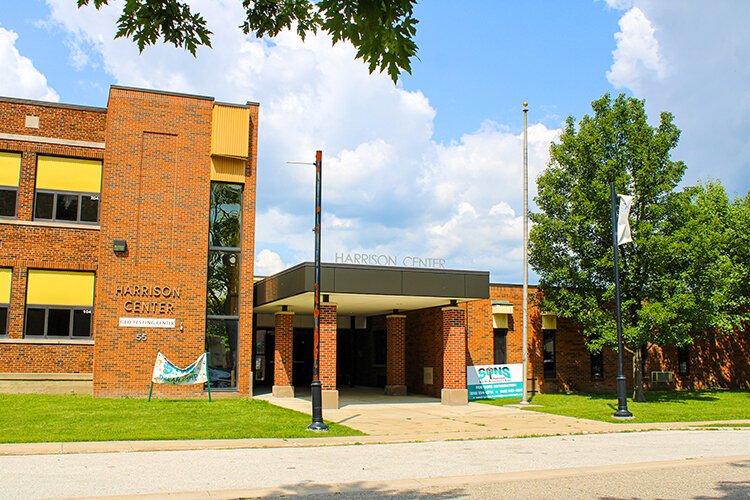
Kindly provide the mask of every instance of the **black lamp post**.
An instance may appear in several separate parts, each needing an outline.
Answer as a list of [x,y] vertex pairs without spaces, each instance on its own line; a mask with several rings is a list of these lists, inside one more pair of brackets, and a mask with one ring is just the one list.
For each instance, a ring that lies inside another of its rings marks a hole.
[[618,403],[618,409],[613,416],[617,418],[632,418],[633,414],[628,410],[626,392],[626,380],[623,373],[623,346],[622,329],[621,306],[619,282],[619,248],[617,234],[616,205],[616,195],[614,182],[610,182],[611,208],[612,232],[614,256],[614,277],[615,283],[616,305],[617,334],[618,342],[618,372],[617,381]]
[[322,151],[318,150],[316,154],[315,164],[316,174],[315,199],[315,241],[314,284],[314,340],[313,379],[311,385],[312,413],[312,423],[306,428],[311,431],[326,432],[330,428],[324,423],[322,415],[322,389],[319,372],[320,350],[320,290],[321,258],[321,207],[322,185]]

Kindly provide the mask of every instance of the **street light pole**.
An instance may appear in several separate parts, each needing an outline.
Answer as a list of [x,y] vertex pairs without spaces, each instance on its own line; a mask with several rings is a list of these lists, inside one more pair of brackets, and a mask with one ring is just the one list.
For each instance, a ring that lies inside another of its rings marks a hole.
[[322,151],[318,150],[316,154],[315,165],[316,174],[315,197],[315,241],[314,284],[314,340],[313,379],[311,385],[312,415],[312,423],[306,428],[311,431],[326,432],[330,428],[324,423],[322,415],[322,389],[319,372],[320,350],[320,285],[321,263],[321,208],[322,186]]
[[527,122],[528,102],[524,101],[523,104],[523,308],[522,331],[522,396],[521,405],[528,405],[528,389],[527,385],[528,373],[528,149]]
[[623,346],[622,329],[621,306],[619,279],[619,248],[617,234],[616,201],[615,183],[610,181],[611,209],[612,235],[614,258],[614,272],[616,303],[617,338],[618,342],[618,372],[617,381],[618,403],[618,409],[613,416],[617,418],[633,418],[632,413],[628,410],[626,392],[626,380],[623,373]]

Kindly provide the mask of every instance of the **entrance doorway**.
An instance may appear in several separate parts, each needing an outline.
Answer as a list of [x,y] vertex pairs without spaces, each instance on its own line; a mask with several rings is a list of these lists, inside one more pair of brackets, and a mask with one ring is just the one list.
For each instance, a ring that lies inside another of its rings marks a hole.
[[312,329],[299,329],[295,328],[293,334],[293,369],[292,384],[296,387],[309,387],[312,381],[313,353],[313,342],[314,338]]

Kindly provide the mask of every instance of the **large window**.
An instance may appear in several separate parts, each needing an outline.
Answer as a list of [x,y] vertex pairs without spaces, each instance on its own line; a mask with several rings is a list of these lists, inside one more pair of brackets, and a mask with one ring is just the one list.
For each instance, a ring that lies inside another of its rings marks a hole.
[[232,389],[237,387],[237,352],[238,348],[241,240],[242,184],[213,183],[211,187],[210,205],[207,292],[207,318],[206,349],[209,353],[209,367],[211,378],[211,387]]
[[677,351],[678,357],[678,374],[683,375],[690,375],[690,351],[689,347],[678,347]]
[[95,224],[99,223],[102,168],[102,161],[46,156],[37,156],[36,192],[34,210],[34,219],[76,223]]
[[25,323],[25,337],[88,339],[92,337],[92,324],[94,281],[94,272],[36,270],[28,270],[27,301]]
[[503,328],[494,328],[494,344],[493,342],[494,349],[494,364],[507,364],[507,329]]
[[556,330],[543,330],[543,368],[544,378],[548,379],[552,379],[556,378],[556,344],[555,340],[556,334]]
[[0,152],[0,217],[13,218],[17,217],[17,205],[18,189],[20,181],[21,157],[21,153]]

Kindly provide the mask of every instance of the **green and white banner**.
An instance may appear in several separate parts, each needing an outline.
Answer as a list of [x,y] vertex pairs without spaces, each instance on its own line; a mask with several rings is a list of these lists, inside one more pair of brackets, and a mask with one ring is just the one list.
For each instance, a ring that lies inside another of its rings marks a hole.
[[157,357],[152,376],[152,383],[174,385],[184,385],[204,383],[208,382],[207,371],[207,357],[205,352],[192,364],[186,368],[181,369],[172,363],[159,351]]
[[484,399],[494,399],[514,397],[522,397],[523,364],[505,364],[503,365],[491,365],[467,366],[467,380],[468,396],[469,400]]

